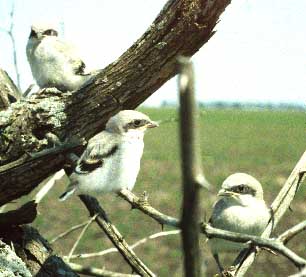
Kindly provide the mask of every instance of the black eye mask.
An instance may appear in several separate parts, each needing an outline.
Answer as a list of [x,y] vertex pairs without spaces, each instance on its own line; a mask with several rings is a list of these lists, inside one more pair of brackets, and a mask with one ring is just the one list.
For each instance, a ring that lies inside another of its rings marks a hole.
[[45,31],[44,30],[43,35],[52,36],[58,36],[58,32],[56,30],[52,29],[49,29]]
[[236,193],[243,194],[249,194],[253,196],[255,196],[255,190],[250,187],[246,185],[237,185],[239,186],[232,187],[230,190]]
[[144,119],[136,119],[131,122],[130,122],[124,126],[124,130],[127,131],[130,129],[136,129],[141,127],[144,126],[150,122]]

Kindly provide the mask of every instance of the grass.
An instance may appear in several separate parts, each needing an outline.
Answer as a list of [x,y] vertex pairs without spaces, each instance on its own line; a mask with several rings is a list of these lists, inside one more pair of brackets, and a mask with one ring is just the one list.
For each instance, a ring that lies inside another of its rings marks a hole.
[[[235,172],[246,172],[256,177],[263,185],[267,203],[271,203],[305,149],[305,116],[304,112],[284,111],[207,110],[202,112],[200,119],[203,168],[207,178],[214,186],[210,192],[202,191],[202,207],[203,219],[209,217],[213,203],[216,199],[216,194],[223,180],[229,175]],[[142,160],[142,167],[133,192],[139,195],[145,190],[149,195],[149,200],[154,207],[167,214],[180,217],[181,195],[181,180],[177,122],[162,123],[159,128],[149,131],[145,138],[145,148]],[[72,226],[88,219],[88,215],[82,204],[77,197],[63,203],[56,201],[58,197],[65,188],[56,186],[39,207],[40,214],[34,223],[43,235],[49,239]],[[161,227],[154,221],[136,210],[131,210],[127,203],[113,194],[99,196],[100,202],[109,215],[112,221],[130,244],[146,236],[161,231]],[[136,248],[136,252],[152,270],[160,276],[182,276],[182,257],[179,234],[155,240]],[[287,260],[279,256],[274,256],[269,253],[262,252],[246,276],[287,276],[297,270]],[[112,246],[103,233],[93,224],[82,240],[76,251],[77,253],[92,252],[102,250]],[[288,212],[277,228],[276,233],[280,233],[287,228],[305,219],[305,186],[303,186],[297,195],[292,205],[293,212]],[[127,266],[119,254],[114,253],[101,257],[76,262],[122,272],[130,273],[131,269]],[[141,110],[155,120],[165,120],[176,116],[176,109],[146,109]],[[67,255],[71,248],[78,234],[77,232],[54,244],[55,251],[59,254]],[[208,276],[212,276],[217,270],[203,236],[202,242],[203,260],[208,266]],[[300,235],[290,242],[289,246],[301,255],[306,256],[305,233]],[[224,256],[224,265],[229,265],[235,256]]]

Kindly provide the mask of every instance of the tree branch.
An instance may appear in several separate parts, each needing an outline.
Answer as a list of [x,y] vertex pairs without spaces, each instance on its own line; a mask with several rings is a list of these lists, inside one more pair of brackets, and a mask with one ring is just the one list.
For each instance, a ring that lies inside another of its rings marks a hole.
[[11,104],[15,102],[21,98],[21,94],[17,87],[16,87],[14,83],[7,73],[7,72],[3,70],[0,67],[0,111],[3,110],[7,109]]
[[70,233],[83,227],[88,223],[88,220],[86,220],[86,221],[80,224],[78,224],[61,233],[52,239],[50,240],[50,244],[52,244],[56,242],[58,240],[64,237],[65,237],[70,234]]
[[130,191],[126,189],[122,189],[118,194],[119,196],[130,203],[132,207],[138,209],[152,218],[162,225],[168,225],[170,226],[179,228],[180,224],[179,220],[173,217],[164,214],[160,212],[151,206],[148,201],[146,196],[143,200],[135,195]]
[[26,265],[29,270],[33,276],[42,277],[49,277],[58,276],[59,271],[64,276],[78,277],[78,275],[72,271],[70,267],[64,263],[62,259],[52,253],[52,249],[46,240],[39,234],[37,230],[29,226],[25,225],[21,227],[17,226],[12,226],[8,228],[4,228],[1,225],[0,231],[0,235],[4,242],[10,245],[12,242],[16,253],[22,260]]
[[68,263],[68,264],[71,268],[73,270],[78,273],[85,274],[86,274],[86,276],[108,277],[140,277],[140,275],[128,274],[118,273],[106,270],[93,267],[83,266],[78,264],[72,263]]
[[[179,230],[173,230],[169,231],[165,231],[153,234],[138,241],[131,245],[130,248],[133,249],[139,246],[140,245],[145,243],[151,240],[161,237],[177,234],[179,234],[182,232]],[[118,249],[116,248],[108,248],[110,249],[103,250],[99,252],[92,253],[88,253],[76,254],[71,256],[70,259],[83,259],[96,257],[103,256],[110,253],[118,252]]]
[[265,238],[244,234],[237,233],[223,230],[215,228],[207,224],[202,224],[202,232],[209,237],[214,237],[242,243],[246,243],[257,246],[262,247],[266,247],[279,253],[288,259],[296,266],[300,269],[306,265],[306,260],[296,254],[288,248],[281,242],[279,238],[275,239],[276,238]]
[[306,220],[296,225],[289,229],[279,236],[279,239],[285,244],[287,244],[289,241],[290,240],[298,234],[303,231],[306,230]]
[[183,57],[179,57],[178,61],[179,73],[178,86],[179,84],[180,114],[180,137],[181,159],[181,163],[183,182],[183,197],[181,221],[183,249],[184,251],[184,261],[185,277],[189,276],[198,277],[203,276],[201,271],[202,267],[201,255],[199,245],[199,233],[198,228],[200,200],[200,186],[207,186],[207,182],[203,175],[200,156],[200,147],[198,134],[197,117],[197,111],[194,88],[194,75],[191,61],[187,58]]
[[92,216],[88,221],[82,230],[74,244],[69,253],[67,257],[67,262],[69,262],[75,250],[81,239],[85,233],[86,231],[94,220],[96,219],[97,215],[97,214],[93,216]]
[[[46,90],[21,102],[12,105],[9,111],[0,113],[0,164],[6,164],[22,158],[25,153],[39,151],[48,147],[44,140],[46,133],[50,132],[55,134],[62,140],[75,136],[89,138],[101,130],[109,117],[122,109],[134,109],[177,73],[176,62],[176,57],[180,55],[191,56],[214,34],[214,29],[221,13],[222,13],[231,0],[169,0],[168,2],[147,31],[117,60],[108,66],[97,75],[92,82],[74,93],[69,92],[63,93],[53,90]],[[40,181],[52,173],[63,167],[64,161],[61,157],[53,156],[48,160],[31,164],[31,171],[17,168],[11,172],[6,172],[0,176],[1,203],[3,204],[24,195],[37,186]],[[17,177],[14,182],[10,181],[10,173]],[[11,190],[13,186],[15,190],[13,194]],[[23,176],[22,180],[16,176]]]
[[[306,265],[306,260],[300,257],[284,245],[281,239],[284,236],[282,235],[278,238],[263,238],[255,236],[244,234],[236,233],[215,228],[205,223],[200,223],[198,230],[209,238],[214,237],[220,238],[236,242],[251,242],[255,245],[262,247],[266,247],[270,249],[274,250],[279,253],[288,258],[294,264],[299,267]],[[165,215],[149,205],[147,201],[143,202],[131,192],[127,190],[121,190],[119,194],[122,198],[128,201],[133,207],[138,209],[155,220],[162,224],[168,225],[173,227],[180,228],[180,224],[178,219]],[[294,226],[291,230],[298,227]]]
[[105,233],[127,262],[131,266],[135,272],[139,273],[142,276],[155,276],[155,274],[149,270],[146,266],[136,255],[131,249],[117,229],[108,219],[104,211],[101,207],[96,199],[90,196],[86,195],[80,195],[79,197],[84,204],[88,210],[91,216],[98,215],[95,219],[96,223],[102,228]]

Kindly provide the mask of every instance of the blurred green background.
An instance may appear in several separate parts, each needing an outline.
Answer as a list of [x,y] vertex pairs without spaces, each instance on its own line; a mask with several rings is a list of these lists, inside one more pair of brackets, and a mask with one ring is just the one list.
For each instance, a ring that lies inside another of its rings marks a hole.
[[[211,191],[202,190],[202,211],[203,219],[208,220],[212,206],[216,199],[216,194],[225,178],[235,172],[246,172],[259,179],[264,188],[266,203],[271,203],[305,149],[305,113],[300,111],[223,109],[201,110],[200,123],[203,170],[212,187]],[[145,190],[149,196],[149,202],[160,211],[171,216],[180,217],[181,197],[181,184],[180,157],[178,141],[178,121],[169,119],[177,118],[177,110],[173,108],[142,108],[141,111],[147,114],[154,120],[164,121],[159,128],[148,131],[145,138],[145,147],[140,174],[133,192],[140,196]],[[88,219],[88,212],[76,196],[64,202],[58,202],[57,198],[64,191],[64,187],[56,186],[43,201],[38,209],[40,213],[34,223],[44,237],[50,239],[69,228]],[[152,219],[137,210],[131,210],[130,204],[113,194],[98,196],[102,206],[130,245],[142,238],[162,230],[161,226]],[[182,255],[179,234],[148,241],[134,250],[158,276],[182,276]],[[287,276],[297,271],[285,258],[263,251],[245,276]],[[112,246],[102,231],[92,224],[80,243],[75,253],[99,252]],[[305,186],[302,186],[291,206],[293,211],[288,211],[275,231],[278,235],[287,228],[305,219]],[[75,262],[127,273],[131,273],[131,269],[117,252],[100,257],[83,260],[72,260]],[[78,235],[80,230],[53,244],[55,251],[60,255],[67,255]],[[203,264],[208,263],[208,276],[212,276],[218,271],[203,237],[201,243]],[[299,235],[289,243],[289,247],[301,255],[306,256],[306,233]],[[236,255],[223,255],[223,265],[229,265]],[[171,230],[166,225],[163,230]]]

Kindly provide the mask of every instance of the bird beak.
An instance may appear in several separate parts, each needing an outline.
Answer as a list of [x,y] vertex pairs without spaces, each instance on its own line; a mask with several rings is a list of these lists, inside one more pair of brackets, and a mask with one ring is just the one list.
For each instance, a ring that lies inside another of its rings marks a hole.
[[37,34],[35,30],[33,29],[31,29],[31,32],[29,38],[37,38]]
[[146,127],[149,128],[154,128],[159,126],[159,124],[158,123],[154,121],[149,121],[151,122],[147,124]]
[[227,197],[231,196],[235,196],[235,193],[230,191],[224,190],[226,189],[221,189],[218,193],[217,195],[220,196],[227,196]]

